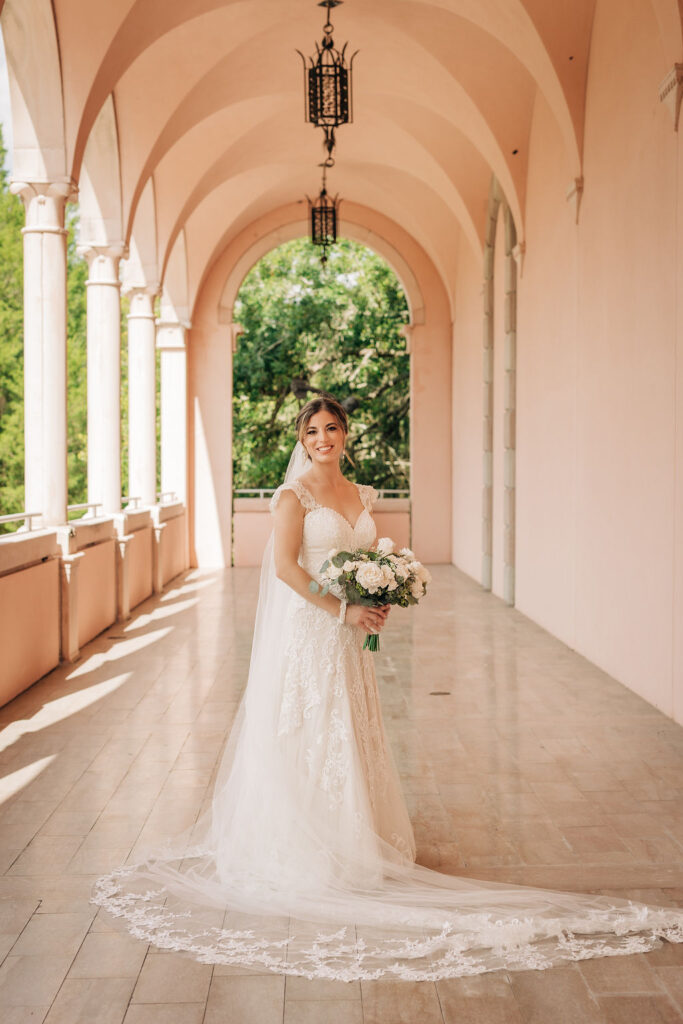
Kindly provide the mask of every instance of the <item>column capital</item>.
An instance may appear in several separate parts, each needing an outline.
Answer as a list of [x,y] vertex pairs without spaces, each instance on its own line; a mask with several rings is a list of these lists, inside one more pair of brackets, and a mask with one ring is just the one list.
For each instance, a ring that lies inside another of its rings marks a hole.
[[153,281],[146,284],[136,284],[125,281],[123,285],[123,293],[132,297],[142,294],[154,298],[160,293],[161,289],[159,282]]
[[90,242],[82,242],[77,247],[77,254],[87,261],[89,269],[89,277],[85,285],[107,285],[120,288],[119,269],[120,260],[125,257],[127,250],[124,242],[120,242],[99,244]]
[[158,285],[138,286],[132,286],[128,285],[123,287],[123,294],[129,298],[129,308],[128,319],[143,319],[155,321],[154,308],[155,299],[158,294]]
[[191,326],[189,322],[162,318],[156,320],[157,333],[156,338],[156,350],[185,351],[186,347],[186,335],[187,331]]
[[64,232],[64,210],[67,202],[77,200],[78,188],[70,178],[52,181],[31,181],[13,180],[10,184],[10,191],[22,199],[26,212],[26,225],[23,232]]

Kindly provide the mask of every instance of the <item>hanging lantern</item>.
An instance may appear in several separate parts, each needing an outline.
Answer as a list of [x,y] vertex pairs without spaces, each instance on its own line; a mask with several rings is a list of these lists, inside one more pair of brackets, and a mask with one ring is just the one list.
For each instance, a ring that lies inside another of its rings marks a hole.
[[321,191],[315,200],[309,200],[311,236],[312,243],[322,248],[321,262],[324,266],[327,261],[327,250],[337,241],[337,224],[338,198],[329,196],[326,187],[326,173],[327,167],[323,164],[323,179]]
[[330,21],[330,10],[341,4],[344,0],[323,0],[317,5],[327,9],[327,16],[323,31],[322,43],[316,45],[316,55],[307,59],[298,51],[304,64],[305,86],[306,120],[315,125],[333,133],[334,128],[352,121],[352,81],[351,76],[354,53],[347,67],[346,60],[346,43],[341,50],[336,49],[332,37],[333,27]]

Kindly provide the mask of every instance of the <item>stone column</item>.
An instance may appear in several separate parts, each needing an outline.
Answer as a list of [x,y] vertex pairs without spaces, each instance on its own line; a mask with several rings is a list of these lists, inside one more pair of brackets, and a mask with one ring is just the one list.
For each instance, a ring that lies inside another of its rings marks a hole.
[[142,505],[153,505],[156,501],[156,468],[157,454],[156,431],[156,356],[155,349],[156,333],[154,313],[154,291],[146,288],[133,288],[130,292],[130,310],[128,319],[128,438],[129,496],[140,498]]
[[84,245],[77,251],[88,260],[89,277],[86,283],[87,291],[87,409],[88,431],[88,501],[101,503],[101,513],[116,513],[121,509],[120,422],[120,296],[119,263],[124,253],[123,245]]
[[41,513],[41,527],[65,524],[67,517],[67,430],[66,311],[66,245],[65,212],[66,201],[75,196],[73,182],[66,180],[59,182],[12,182],[11,190],[22,197],[26,212],[26,225],[24,230],[24,366],[25,468],[25,506],[27,511]]
[[186,326],[177,321],[159,320],[157,324],[157,346],[161,354],[160,379],[161,402],[161,492],[173,491],[181,502],[186,503],[187,487],[187,385]]

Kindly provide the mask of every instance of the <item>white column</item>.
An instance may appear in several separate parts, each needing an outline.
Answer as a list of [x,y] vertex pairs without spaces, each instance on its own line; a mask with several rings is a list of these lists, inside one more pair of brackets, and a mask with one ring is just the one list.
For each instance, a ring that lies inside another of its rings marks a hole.
[[87,411],[88,433],[88,501],[100,503],[102,507],[98,514],[116,513],[121,510],[120,423],[120,296],[119,263],[124,251],[123,245],[97,245],[85,244],[77,251],[88,260],[89,277],[86,283],[87,291]]
[[128,463],[129,477],[128,492],[130,496],[140,498],[142,505],[153,505],[156,501],[156,357],[155,349],[156,333],[154,314],[154,292],[144,288],[133,288],[130,292],[130,310],[128,318]]
[[177,321],[159,320],[157,324],[157,346],[161,354],[160,379],[161,401],[161,491],[174,491],[179,501],[186,502],[187,488],[187,385],[186,326]]
[[67,513],[66,251],[65,208],[67,200],[76,194],[71,181],[55,182],[12,182],[11,190],[22,197],[26,212],[26,225],[24,230],[24,353],[25,481],[25,506],[27,511],[42,513],[41,526],[51,526],[66,523]]

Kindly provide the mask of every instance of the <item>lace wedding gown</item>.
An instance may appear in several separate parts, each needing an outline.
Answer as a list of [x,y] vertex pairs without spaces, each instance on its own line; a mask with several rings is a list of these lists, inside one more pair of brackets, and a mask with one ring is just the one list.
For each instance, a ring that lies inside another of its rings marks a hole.
[[[416,865],[413,833],[383,727],[372,654],[362,650],[363,632],[332,617],[275,579],[265,557],[249,680],[216,782],[211,809],[189,835],[177,838],[140,864],[127,866],[97,881],[93,900],[124,920],[132,933],[165,949],[185,951],[202,962],[238,965],[313,978],[352,980],[390,976],[412,980],[431,980],[501,969],[544,969],[562,961],[648,951],[664,939],[683,942],[683,912],[595,896],[555,892],[448,876]],[[271,505],[275,508],[283,489],[292,489],[305,509],[300,564],[315,578],[329,550],[371,547],[376,533],[371,510],[376,491],[359,485],[363,510],[354,525],[332,509],[321,507],[297,478],[278,489]]]

